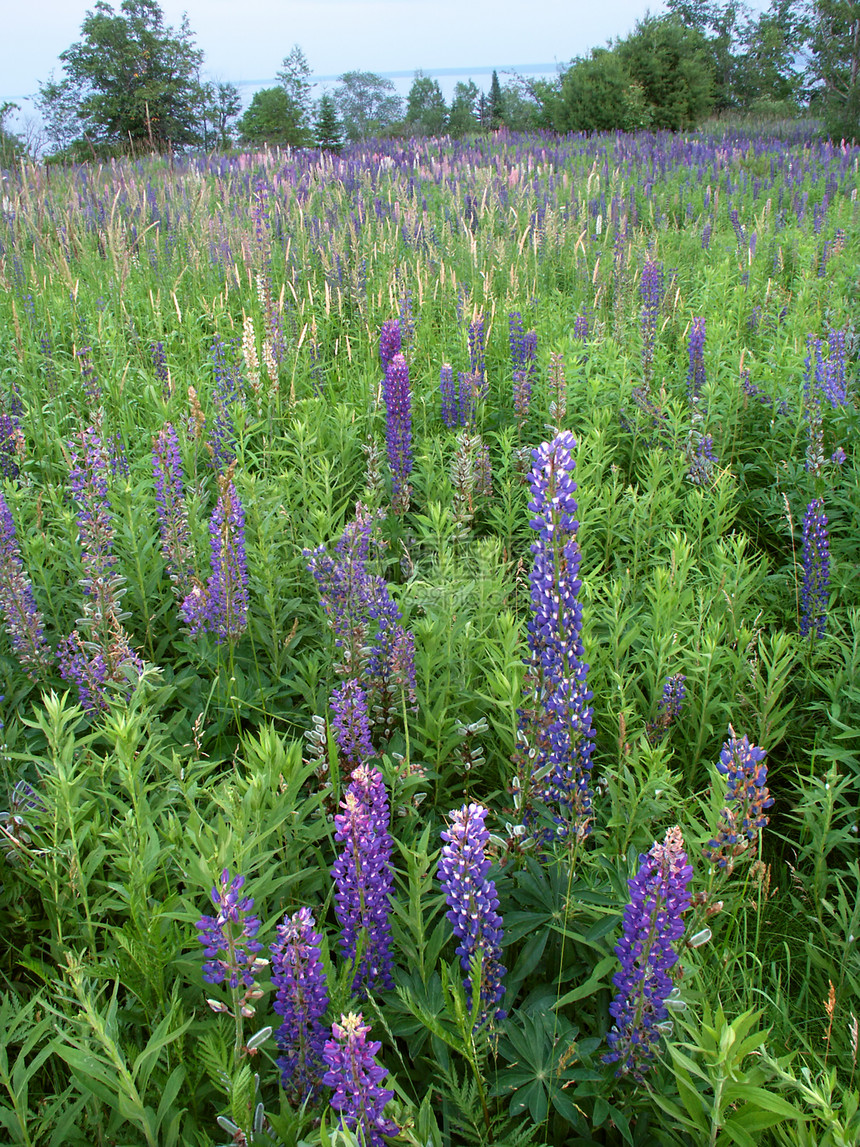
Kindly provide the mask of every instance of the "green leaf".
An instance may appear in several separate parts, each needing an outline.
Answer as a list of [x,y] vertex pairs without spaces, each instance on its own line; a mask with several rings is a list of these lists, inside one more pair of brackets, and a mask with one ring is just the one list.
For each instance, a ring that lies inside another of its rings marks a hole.
[[604,978],[607,974],[617,963],[617,956],[609,955],[600,960],[587,981],[568,992],[555,1003],[555,1009],[563,1007],[570,1003],[586,998],[605,986]]

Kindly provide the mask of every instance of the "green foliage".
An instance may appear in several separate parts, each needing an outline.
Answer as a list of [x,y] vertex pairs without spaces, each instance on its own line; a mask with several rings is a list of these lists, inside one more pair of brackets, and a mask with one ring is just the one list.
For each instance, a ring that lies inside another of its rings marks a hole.
[[283,87],[261,89],[255,93],[250,104],[239,120],[237,126],[242,142],[257,145],[265,143],[274,146],[300,145],[306,140],[297,118],[297,109]]
[[816,107],[820,107],[827,131],[835,139],[855,140],[860,137],[860,18],[855,5],[848,0],[815,0],[810,6],[810,75]]
[[60,54],[65,76],[41,86],[39,103],[50,128],[63,119],[70,126],[55,133],[53,142],[60,147],[70,144],[69,132],[94,143],[124,148],[127,143],[156,151],[198,142],[198,111],[204,95],[197,77],[203,54],[196,48],[186,19],[177,32],[164,24],[163,14],[156,0],[122,0],[119,14],[104,0],[98,0],[93,11],[88,13],[81,26],[82,39]]
[[562,83],[562,104],[560,125],[564,130],[585,131],[636,130],[650,126],[650,110],[640,87],[634,87],[618,53],[607,49],[595,49],[589,58],[576,61],[565,74]]
[[397,96],[392,82],[373,73],[358,71],[351,71],[339,76],[339,84],[333,94],[346,136],[351,141],[363,140],[378,135],[388,134],[401,119],[403,114],[402,100]]
[[444,133],[448,117],[448,109],[438,81],[418,70],[415,75],[407,97],[406,118],[407,129],[415,135],[440,135]]
[[474,82],[470,80],[465,82],[459,81],[455,86],[448,118],[448,130],[450,135],[455,138],[460,138],[478,130],[479,124],[477,110],[478,110],[479,90]]
[[[203,955],[195,930],[222,869],[244,874],[265,947],[286,913],[311,906],[320,931],[331,1003],[325,1024],[358,1007],[372,1027],[403,1142],[423,1146],[680,1143],[845,1144],[857,1139],[856,1002],[860,989],[856,793],[860,764],[860,587],[854,574],[858,527],[856,332],[850,304],[859,257],[853,198],[856,155],[807,140],[631,136],[532,140],[502,135],[449,146],[421,137],[406,164],[398,144],[349,149],[343,166],[311,152],[289,164],[262,150],[234,165],[180,157],[41,174],[24,165],[6,177],[0,315],[0,399],[19,429],[3,490],[52,649],[81,616],[84,571],[66,461],[78,426],[94,419],[129,464],[108,477],[109,515],[128,631],[149,667],[87,714],[53,665],[34,681],[1,633],[3,752],[0,759],[0,1124],[12,1144],[219,1144],[240,1136],[262,1147],[356,1143],[321,1097],[293,1111],[280,1088],[269,972],[239,1017],[231,988],[201,983]],[[373,563],[415,640],[416,694],[375,724],[375,752],[392,804],[394,991],[351,1000],[352,966],[341,958],[330,873],[336,853],[332,821],[347,780],[329,705],[340,656],[303,551],[336,543],[362,497],[384,515]],[[583,639],[595,734],[593,832],[537,852],[521,832],[516,754],[527,676],[531,560],[529,453],[559,425],[575,432]],[[621,923],[640,855],[677,823],[694,876],[670,1027],[642,1084],[604,1063]],[[216,417],[236,442],[235,483],[245,509],[250,602],[247,633],[224,645],[187,633],[159,543],[150,440],[169,420],[178,432],[196,578],[210,573],[209,521],[218,486],[209,448]],[[436,870],[444,818],[468,800],[486,804],[504,945],[506,1018],[476,1032]],[[720,869],[702,854],[722,818],[726,782],[714,768],[729,724],[767,750],[770,825]],[[414,328],[404,336],[412,390],[412,506],[392,514],[377,339],[380,324],[410,306]],[[810,473],[802,401],[806,336],[846,330],[846,405],[821,404],[826,459],[839,446],[847,456]],[[798,638],[803,508],[817,492],[826,499],[831,544],[831,599],[824,638]],[[467,438],[440,419],[439,366],[469,371],[468,326],[481,311],[486,331],[486,385]],[[516,309],[538,338],[529,410],[515,409],[507,316]],[[643,363],[640,277],[647,258],[664,266],[651,363]],[[687,400],[688,326],[705,315],[707,384],[695,411]],[[237,401],[223,404],[209,352],[215,335],[237,349]],[[697,434],[709,434],[718,462],[703,482],[690,478]],[[685,676],[685,706],[668,724],[659,707],[667,678]],[[474,131],[479,92],[462,87],[463,131]],[[486,446],[491,485],[474,481]],[[627,97],[647,112],[644,83]],[[618,67],[616,49],[592,61]]]
[[318,103],[315,125],[315,139],[318,146],[323,149],[335,152],[339,152],[343,144],[342,130],[337,113],[337,109],[334,98],[329,92],[322,94]]

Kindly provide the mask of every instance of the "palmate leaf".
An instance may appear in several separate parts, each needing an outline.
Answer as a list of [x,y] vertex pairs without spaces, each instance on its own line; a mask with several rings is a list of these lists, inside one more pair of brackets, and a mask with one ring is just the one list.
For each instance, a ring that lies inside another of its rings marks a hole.
[[552,1095],[567,1082],[573,1079],[569,1068],[561,1068],[562,1057],[572,1047],[579,1030],[565,1018],[549,1010],[526,1011],[516,1010],[508,1019],[498,1045],[499,1057],[511,1065],[498,1072],[493,1094],[499,1096],[510,1095],[509,1110],[512,1116],[528,1111],[535,1122],[542,1122],[546,1117]]

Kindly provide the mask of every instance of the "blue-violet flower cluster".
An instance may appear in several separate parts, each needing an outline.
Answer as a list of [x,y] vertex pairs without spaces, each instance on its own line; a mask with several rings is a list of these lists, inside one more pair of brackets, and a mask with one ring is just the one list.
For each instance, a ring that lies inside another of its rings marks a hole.
[[323,1084],[334,1091],[330,1104],[340,1114],[342,1127],[355,1133],[362,1147],[384,1147],[383,1136],[395,1136],[400,1128],[383,1114],[385,1106],[393,1098],[394,1092],[380,1086],[387,1074],[386,1069],[376,1063],[375,1057],[382,1046],[378,1041],[368,1041],[370,1026],[364,1023],[362,1014],[349,1013],[332,1025],[332,1038],[326,1042],[323,1055],[328,1070],[323,1077]]
[[284,1019],[274,1036],[281,1054],[277,1061],[281,1070],[282,1084],[288,1095],[297,1105],[318,1093],[323,1072],[323,1056],[327,1032],[322,1020],[328,1006],[326,978],[321,959],[321,943],[311,910],[303,906],[291,916],[285,916],[283,923],[277,928],[277,942],[271,946],[272,960],[272,982],[278,991],[272,1009]]
[[[527,796],[523,811],[525,827],[531,831],[543,808],[553,818],[555,836],[586,835],[590,828],[592,796],[588,783],[593,749],[591,694],[587,684],[588,667],[581,638],[582,608],[577,596],[581,586],[579,571],[581,557],[576,535],[578,528],[573,474],[575,441],[571,433],[564,431],[532,452],[534,464],[529,476],[532,498],[528,507],[533,515],[530,524],[538,539],[532,544],[533,564],[530,577],[532,615],[528,624],[529,655],[526,683],[528,705],[520,713],[521,762],[529,768],[530,775],[520,779]],[[548,839],[545,827],[540,836]]]
[[618,1063],[617,1075],[631,1072],[639,1079],[652,1056],[669,1013],[666,1004],[673,992],[671,973],[678,959],[675,946],[684,933],[683,913],[691,906],[689,887],[693,871],[687,861],[681,830],[677,826],[668,830],[662,843],[655,842],[648,854],[640,855],[638,873],[628,881],[631,899],[624,913],[622,937],[614,950],[622,967],[612,980],[618,992],[608,1009],[615,1022],[607,1037],[610,1050],[603,1061]]
[[343,811],[335,816],[335,839],[342,846],[331,872],[335,883],[335,912],[342,931],[340,944],[346,958],[358,960],[352,991],[369,993],[377,988],[392,988],[391,963],[390,899],[393,890],[392,843],[389,828],[389,805],[382,776],[378,769],[363,765],[355,769],[341,805]]
[[436,872],[448,905],[447,915],[458,943],[456,951],[465,974],[464,983],[468,1004],[472,1007],[472,984],[470,970],[474,956],[480,956],[481,966],[479,1027],[488,1019],[503,1019],[506,1013],[496,1007],[504,995],[503,978],[507,969],[500,963],[503,926],[495,884],[488,876],[491,865],[486,855],[489,832],[485,826],[486,807],[472,803],[450,813],[450,827],[440,834],[444,843]]
[[764,762],[766,751],[749,743],[748,737],[737,738],[729,725],[729,740],[724,743],[717,766],[718,771],[727,778],[725,803],[716,837],[710,841],[703,852],[707,859],[730,872],[735,858],[747,850],[770,820],[764,811],[774,804],[767,787],[767,766]]
[[808,505],[804,516],[802,553],[803,579],[801,594],[802,615],[800,625],[800,636],[811,634],[818,639],[825,635],[829,596],[829,577],[830,571],[829,540],[822,498],[814,498]]

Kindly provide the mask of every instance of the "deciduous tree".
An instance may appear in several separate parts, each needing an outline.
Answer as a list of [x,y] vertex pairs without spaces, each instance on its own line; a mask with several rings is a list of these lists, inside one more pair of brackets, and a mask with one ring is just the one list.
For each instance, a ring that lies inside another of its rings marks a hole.
[[415,74],[407,99],[407,122],[409,130],[418,135],[438,136],[444,132],[448,117],[448,109],[438,81],[418,70]]
[[335,91],[334,96],[347,137],[354,142],[387,132],[403,118],[403,104],[401,98],[396,96],[393,82],[373,73],[352,70],[340,76],[340,83]]
[[84,138],[92,145],[147,147],[156,150],[200,142],[200,110],[205,101],[198,76],[203,54],[196,46],[186,18],[177,32],[166,25],[157,0],[123,0],[117,14],[106,0],[98,0],[93,11],[88,12],[81,26],[82,39],[60,54],[64,75],[41,86],[38,104],[54,136],[55,147]]

